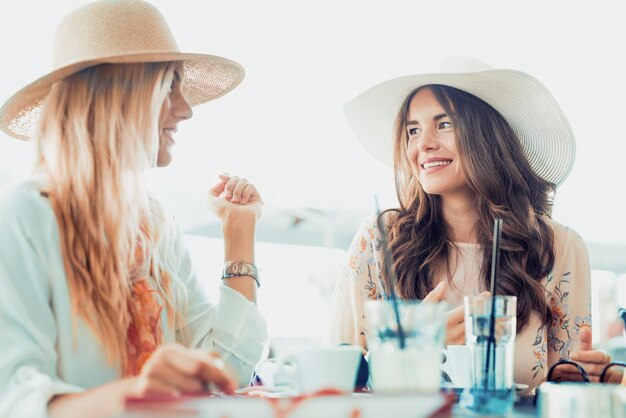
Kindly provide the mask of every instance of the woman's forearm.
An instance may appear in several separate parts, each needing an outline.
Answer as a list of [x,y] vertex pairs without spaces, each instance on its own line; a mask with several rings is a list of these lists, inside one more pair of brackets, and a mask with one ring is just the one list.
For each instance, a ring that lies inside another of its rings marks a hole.
[[76,394],[68,394],[56,396],[48,403],[48,413],[50,418],[82,417],[101,418],[111,417],[118,414],[123,410],[125,399],[133,393],[133,388],[136,378],[129,378],[119,380]]
[[[224,257],[225,261],[240,261],[250,263],[254,263],[255,259],[254,254],[256,218],[252,212],[244,213],[238,213],[227,216],[223,224],[224,250]],[[256,296],[257,286],[256,282],[252,277],[246,276],[240,276],[222,280],[224,284],[239,292],[252,302],[256,304]]]

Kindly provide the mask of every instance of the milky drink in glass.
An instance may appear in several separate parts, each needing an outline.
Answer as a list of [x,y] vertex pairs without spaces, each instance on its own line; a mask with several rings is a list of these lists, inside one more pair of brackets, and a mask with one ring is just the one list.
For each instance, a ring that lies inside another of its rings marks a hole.
[[368,301],[365,306],[367,325],[368,357],[372,388],[375,393],[390,392],[435,392],[439,390],[441,373],[440,368],[442,358],[441,353],[445,332],[444,322],[445,312],[445,303],[398,302],[398,308],[404,339],[404,348],[400,348],[400,338],[393,303],[389,301],[379,301]]

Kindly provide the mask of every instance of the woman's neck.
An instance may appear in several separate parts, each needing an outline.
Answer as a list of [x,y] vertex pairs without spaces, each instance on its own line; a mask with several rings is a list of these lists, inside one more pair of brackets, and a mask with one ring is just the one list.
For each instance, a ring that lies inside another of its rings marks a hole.
[[452,196],[441,196],[443,217],[450,228],[452,242],[473,243],[477,242],[475,227],[478,221],[478,217],[472,199],[466,195],[456,195]]

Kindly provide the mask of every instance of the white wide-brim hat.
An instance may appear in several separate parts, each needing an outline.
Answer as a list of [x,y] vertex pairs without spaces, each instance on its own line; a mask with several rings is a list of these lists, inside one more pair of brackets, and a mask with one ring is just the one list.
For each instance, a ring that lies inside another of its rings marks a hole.
[[184,61],[184,81],[183,94],[192,107],[222,96],[239,85],[245,74],[243,67],[238,63],[219,56],[181,52],[162,14],[152,4],[139,0],[104,0],[85,5],[68,14],[57,27],[54,43],[52,71],[24,87],[7,100],[0,110],[0,130],[18,139],[30,139],[37,125],[42,105],[53,84],[86,68],[105,63],[138,63]]
[[347,118],[362,144],[369,153],[384,164],[393,165],[393,146],[396,119],[407,96],[414,90],[422,86],[435,84],[453,87],[474,95],[489,104],[504,117],[518,137],[532,169],[542,178],[557,185],[563,182],[573,167],[576,148],[574,134],[565,115],[548,89],[535,78],[523,72],[506,69],[495,69],[476,59],[465,57],[450,57],[435,61],[418,74],[391,79],[369,89],[346,104],[344,110]]

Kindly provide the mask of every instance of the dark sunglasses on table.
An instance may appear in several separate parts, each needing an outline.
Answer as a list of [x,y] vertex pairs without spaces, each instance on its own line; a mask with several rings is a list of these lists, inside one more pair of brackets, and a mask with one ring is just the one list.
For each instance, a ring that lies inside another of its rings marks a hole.
[[[556,363],[549,369],[546,381],[556,381],[553,378],[554,371],[559,367],[563,365],[570,365],[575,367],[578,371],[582,379],[586,383],[590,383],[591,379],[585,369],[574,361],[567,359],[561,359]],[[609,371],[614,367],[626,367],[626,363],[622,362],[611,362],[604,367],[599,377],[599,383],[609,383],[604,380],[610,376]],[[626,309],[620,308],[618,311],[618,316],[624,323],[626,330]]]
[[[591,379],[585,369],[580,364],[568,359],[562,359],[550,367],[546,380],[548,382],[560,383],[561,381],[554,378],[555,369],[567,365],[575,367],[580,375],[583,383],[591,383]],[[610,375],[609,372],[613,367],[626,367],[626,363],[622,362],[611,362],[604,367],[599,377],[599,383],[609,383],[605,381]],[[536,391],[533,400],[533,405],[537,405],[538,401],[539,391]]]
[[[550,367],[546,380],[549,382],[557,382],[559,381],[553,378],[556,369],[564,365],[570,365],[575,367],[579,373],[582,379],[586,383],[590,383],[591,379],[585,369],[579,364],[571,360],[567,359],[562,359]],[[622,362],[611,362],[606,365],[603,369],[599,377],[599,383],[609,383],[604,380],[610,376],[609,372],[612,368],[617,367],[626,367],[626,363]]]

